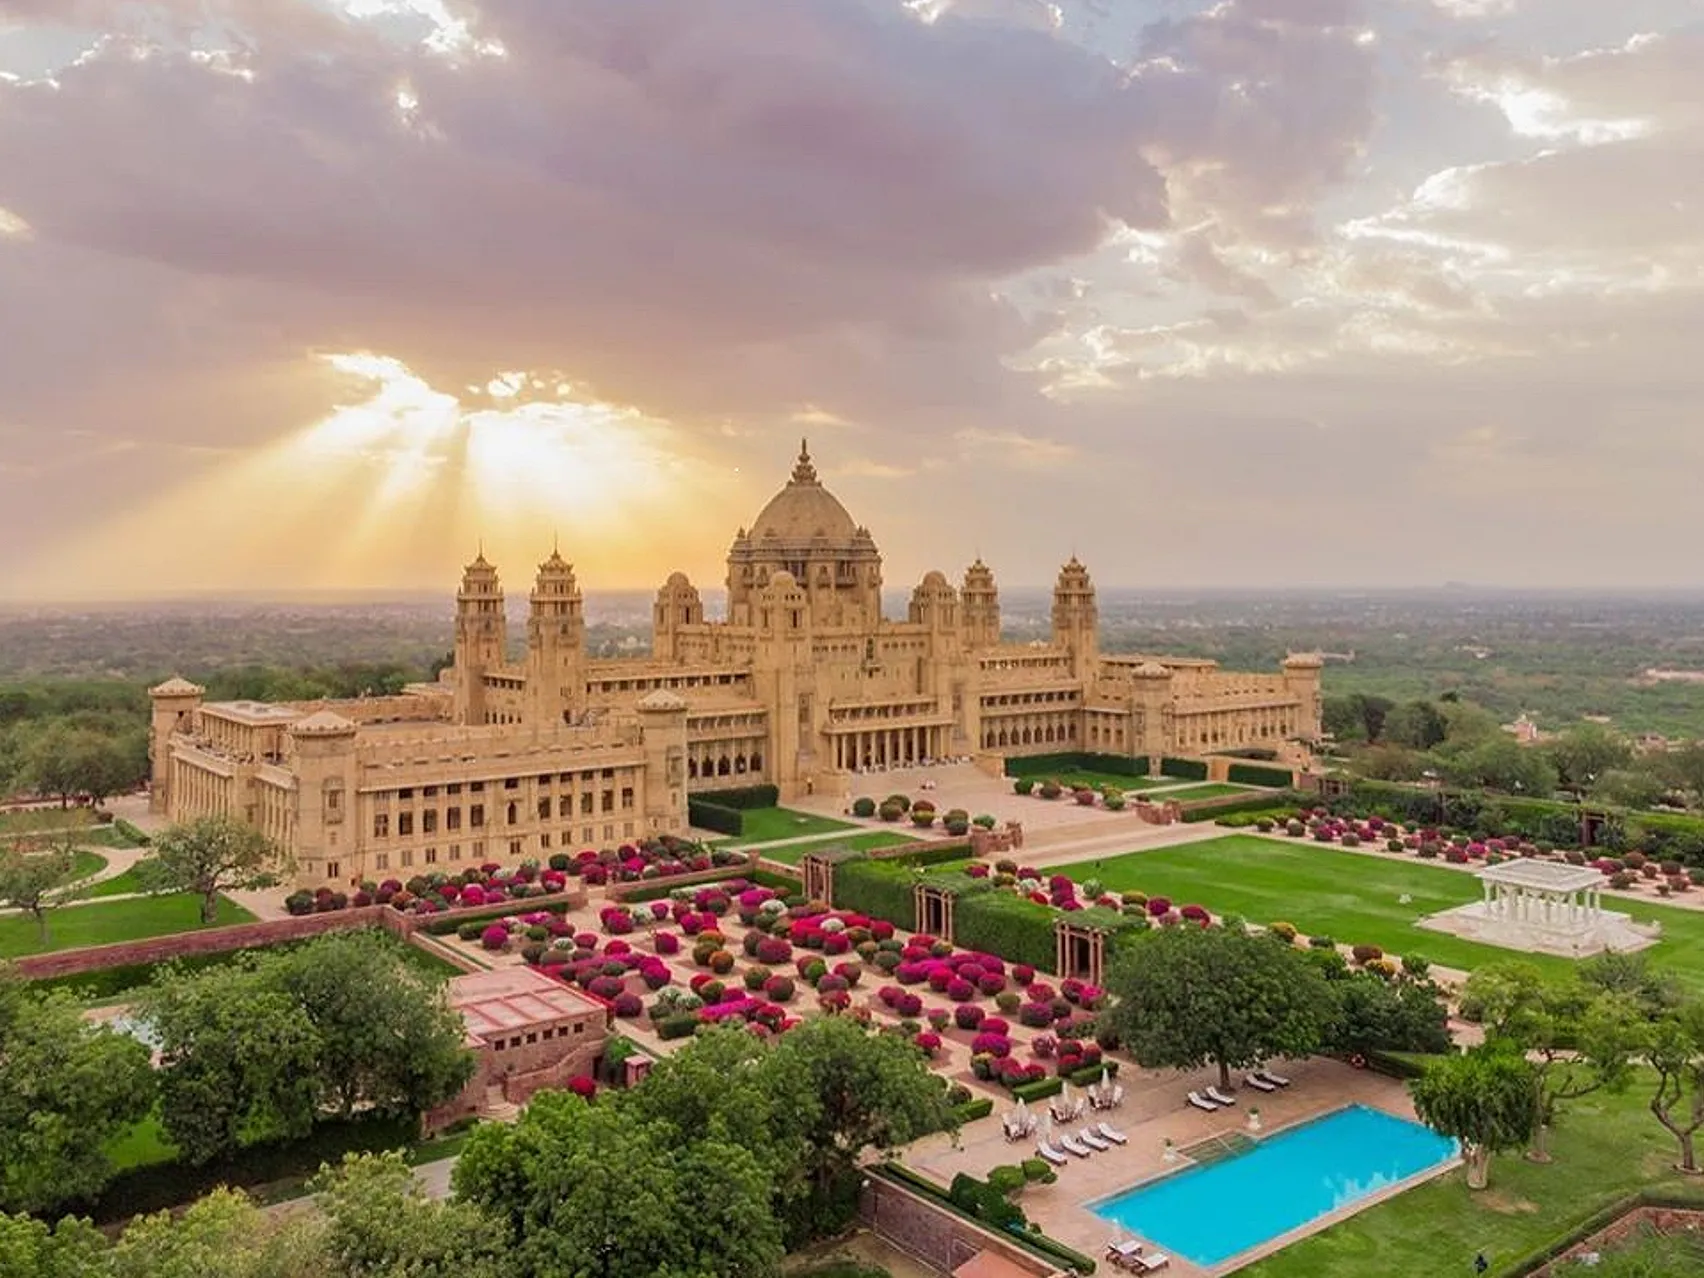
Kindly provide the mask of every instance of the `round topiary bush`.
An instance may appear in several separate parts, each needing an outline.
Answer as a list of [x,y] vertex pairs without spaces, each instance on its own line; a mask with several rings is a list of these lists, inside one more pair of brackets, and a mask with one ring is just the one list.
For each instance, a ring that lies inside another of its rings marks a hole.
[[861,796],[854,801],[852,808],[852,814],[856,817],[867,819],[875,815],[877,808],[877,804],[873,798],[866,796]]
[[1034,790],[1037,784],[1032,777],[1018,777],[1014,783],[1014,792],[1021,796],[1029,796]]
[[487,951],[500,952],[508,948],[510,935],[508,929],[499,923],[486,926],[480,933],[481,946]]

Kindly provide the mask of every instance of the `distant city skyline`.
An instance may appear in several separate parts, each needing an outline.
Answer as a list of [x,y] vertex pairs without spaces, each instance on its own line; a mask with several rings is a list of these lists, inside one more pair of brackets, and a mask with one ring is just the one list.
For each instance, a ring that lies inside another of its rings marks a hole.
[[1075,552],[1104,589],[1701,587],[1704,375],[1704,21],[1692,0],[788,0],[0,0],[0,600],[166,598],[198,594],[445,590],[481,542],[517,592],[557,541],[589,591],[655,588],[676,567],[714,590],[732,537],[784,480],[803,434],[825,482],[874,536],[891,589],[984,557],[1004,587],[1044,585]]

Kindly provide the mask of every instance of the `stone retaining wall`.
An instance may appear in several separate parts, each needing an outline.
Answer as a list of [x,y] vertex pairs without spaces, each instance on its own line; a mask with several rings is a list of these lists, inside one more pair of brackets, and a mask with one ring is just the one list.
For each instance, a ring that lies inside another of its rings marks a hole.
[[606,899],[616,903],[625,903],[635,894],[642,891],[652,891],[665,886],[671,893],[675,888],[701,885],[739,877],[748,877],[758,867],[759,859],[756,854],[747,853],[745,862],[656,879],[642,879],[637,881],[608,883],[604,888]]
[[943,1273],[949,1274],[981,1252],[992,1252],[1038,1278],[1062,1278],[1067,1273],[1054,1264],[955,1213],[948,1208],[888,1179],[867,1178],[860,1200],[860,1219],[879,1237]]

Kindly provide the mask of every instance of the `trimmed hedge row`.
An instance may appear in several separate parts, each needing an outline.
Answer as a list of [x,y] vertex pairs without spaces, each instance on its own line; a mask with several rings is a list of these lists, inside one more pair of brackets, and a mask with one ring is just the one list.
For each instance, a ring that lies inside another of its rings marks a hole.
[[990,889],[984,891],[959,895],[954,908],[954,941],[960,948],[998,955],[1013,964],[1027,964],[1050,974],[1056,971],[1055,910],[1014,894]]
[[131,846],[142,847],[151,846],[151,837],[145,832],[131,822],[120,817],[114,819],[112,825],[114,830],[131,842]]
[[1292,786],[1295,777],[1291,770],[1254,764],[1234,763],[1229,766],[1227,773],[1227,780],[1232,783],[1284,789]]
[[776,807],[779,802],[779,790],[774,784],[760,784],[751,786],[699,792],[688,797],[727,809],[740,810]]
[[1060,1094],[1066,1080],[1055,1075],[1030,1082],[1018,1084],[1010,1089],[1013,1097],[1028,1102],[1032,1102]]
[[1150,768],[1150,759],[1148,755],[1131,756],[1089,752],[1067,752],[1005,759],[1004,774],[1009,777],[1035,776],[1080,770],[1136,777],[1148,776]]
[[541,899],[536,901],[508,901],[477,910],[457,911],[452,918],[435,918],[421,929],[430,935],[439,936],[453,934],[464,924],[508,917],[516,914],[543,912],[561,915],[578,906],[579,900],[570,901]]
[[1196,805],[1185,805],[1181,818],[1185,823],[1212,821],[1224,816],[1245,813],[1290,812],[1310,801],[1291,791],[1278,794],[1266,794],[1222,802],[1206,801]]
[[918,930],[913,889],[916,879],[913,867],[898,859],[879,860],[867,858],[843,862],[835,867],[834,887],[835,907],[885,920],[906,931]]
[[1173,778],[1200,781],[1205,781],[1208,776],[1208,766],[1203,760],[1171,757],[1163,757],[1160,763],[1159,771],[1161,775]]
[[963,1103],[952,1108],[953,1121],[960,1126],[989,1116],[993,1112],[994,1102],[992,1098],[980,1097]]
[[739,810],[719,805],[690,795],[688,801],[688,821],[692,827],[711,830],[735,838],[743,836],[743,813]]

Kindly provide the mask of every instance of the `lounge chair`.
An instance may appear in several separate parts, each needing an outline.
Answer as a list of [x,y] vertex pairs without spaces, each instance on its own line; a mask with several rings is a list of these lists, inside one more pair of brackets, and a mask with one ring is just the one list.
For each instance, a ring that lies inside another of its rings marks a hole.
[[1222,1107],[1195,1091],[1189,1091],[1187,1098],[1189,1105],[1205,1112],[1215,1112]]
[[1111,1148],[1110,1143],[1102,1138],[1090,1128],[1086,1126],[1077,1133],[1075,1138],[1093,1150],[1104,1151]]
[[1106,1140],[1119,1145],[1126,1144],[1128,1138],[1122,1133],[1113,1128],[1107,1123],[1103,1121],[1096,1126],[1097,1133]]
[[1133,1255],[1130,1259],[1130,1263],[1136,1272],[1145,1273],[1155,1272],[1168,1267],[1170,1262],[1167,1254],[1157,1253],[1139,1254]]
[[1134,1271],[1136,1267],[1135,1261],[1143,1252],[1143,1244],[1133,1240],[1109,1244],[1106,1250],[1105,1259],[1115,1267]]
[[1291,1084],[1291,1080],[1286,1077],[1277,1074],[1266,1068],[1262,1068],[1254,1071],[1256,1076],[1280,1088],[1288,1088]]
[[1068,1163],[1069,1159],[1066,1155],[1043,1140],[1037,1143],[1035,1152],[1048,1162],[1056,1166],[1062,1166]]
[[1210,1086],[1204,1089],[1204,1095],[1213,1102],[1222,1106],[1232,1106],[1236,1104],[1236,1098],[1220,1091],[1216,1087]]
[[1279,1090],[1277,1085],[1267,1080],[1256,1073],[1251,1073],[1244,1076],[1244,1084],[1261,1092],[1272,1093]]
[[1071,1154],[1080,1158],[1087,1158],[1091,1156],[1092,1151],[1086,1146],[1077,1141],[1073,1136],[1068,1134],[1057,1137],[1058,1146]]

